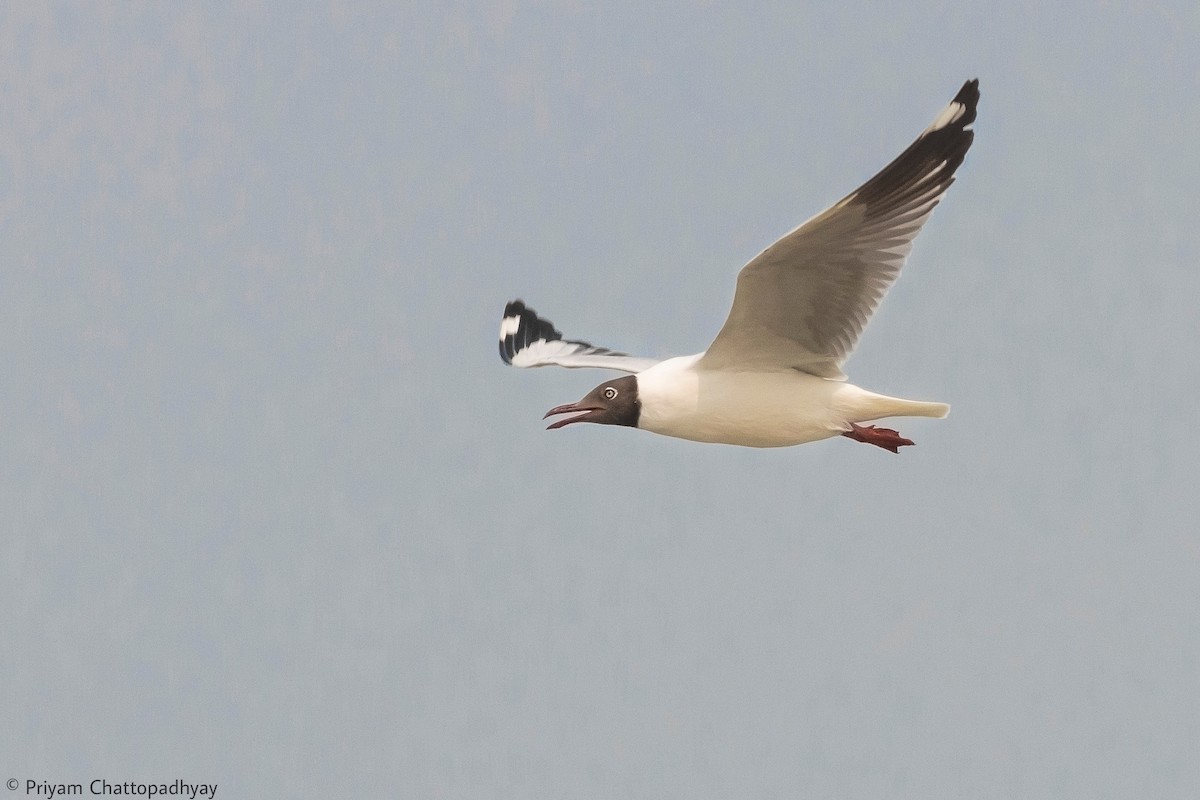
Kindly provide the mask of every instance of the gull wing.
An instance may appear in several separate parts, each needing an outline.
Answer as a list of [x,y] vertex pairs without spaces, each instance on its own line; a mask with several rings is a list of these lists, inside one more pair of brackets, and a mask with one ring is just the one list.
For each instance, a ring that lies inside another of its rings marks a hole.
[[913,240],[951,184],[974,138],[972,129],[979,97],[978,80],[970,80],[910,147],[856,191],[780,239],[748,263],[739,273],[733,305],[725,324],[697,366],[712,369],[798,369],[827,379],[845,379],[841,367],[853,350],[870,317],[898,275],[912,247]]
[[520,300],[513,300],[506,305],[499,333],[499,350],[501,359],[507,364],[522,368],[555,365],[570,368],[602,368],[634,373],[640,372],[658,363],[659,360],[635,357],[577,340],[566,340],[550,321],[541,317]]

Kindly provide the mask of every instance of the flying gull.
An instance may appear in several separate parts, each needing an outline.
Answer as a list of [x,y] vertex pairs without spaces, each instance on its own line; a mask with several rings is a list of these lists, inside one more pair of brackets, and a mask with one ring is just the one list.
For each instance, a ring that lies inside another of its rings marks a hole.
[[499,331],[499,351],[504,362],[517,367],[557,366],[606,368],[634,374],[603,382],[578,402],[552,408],[544,417],[574,413],[549,425],[550,430],[578,422],[628,426],[694,441],[758,447],[790,446],[840,435],[895,452],[913,442],[892,429],[862,424],[890,417],[913,416],[943,418],[950,412],[947,404],[900,399],[870,392],[847,382],[842,369],[876,307],[899,274],[918,232],[948,189],[971,144],[979,94],[978,80],[970,80],[906,151],[850,195],[781,238],[749,262],[738,274],[733,306],[725,323],[706,352],[661,360],[634,357],[583,341],[566,339],[554,325],[517,299],[507,304]]

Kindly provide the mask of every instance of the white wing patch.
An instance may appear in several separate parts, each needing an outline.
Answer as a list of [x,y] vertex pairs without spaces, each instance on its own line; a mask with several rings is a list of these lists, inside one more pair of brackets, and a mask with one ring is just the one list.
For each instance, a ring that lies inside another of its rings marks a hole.
[[960,102],[951,102],[938,116],[926,130],[928,132],[939,130],[947,126],[952,124],[962,117],[966,110],[966,106]]
[[523,368],[553,365],[569,368],[604,368],[636,373],[656,364],[656,360],[638,358],[596,347],[580,342],[561,340],[551,341],[537,340],[518,352],[510,362],[512,366]]
[[507,337],[515,335],[519,331],[520,319],[518,316],[506,316],[502,321],[499,333],[499,338],[502,343]]

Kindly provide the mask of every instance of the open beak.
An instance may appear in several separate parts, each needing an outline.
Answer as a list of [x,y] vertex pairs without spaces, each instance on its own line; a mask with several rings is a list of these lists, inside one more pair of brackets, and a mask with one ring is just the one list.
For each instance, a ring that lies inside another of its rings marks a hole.
[[567,404],[553,408],[544,415],[543,420],[557,414],[578,413],[577,416],[561,419],[549,425],[547,430],[560,428],[572,423],[586,421],[591,417],[605,409],[596,406],[579,404]]

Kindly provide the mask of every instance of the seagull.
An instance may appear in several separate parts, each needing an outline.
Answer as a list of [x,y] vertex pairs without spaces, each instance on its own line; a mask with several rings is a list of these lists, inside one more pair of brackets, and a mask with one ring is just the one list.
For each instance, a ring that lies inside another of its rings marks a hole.
[[551,430],[582,422],[626,426],[687,440],[754,447],[784,447],[840,436],[895,452],[914,443],[893,429],[863,424],[890,417],[946,417],[948,404],[909,400],[873,393],[848,382],[842,369],[871,316],[903,267],[914,239],[951,184],[973,140],[979,91],[977,79],[967,81],[949,104],[902,154],[851,194],[782,237],[740,269],[730,315],[706,352],[661,360],[635,357],[579,340],[565,339],[556,327],[519,299],[506,304],[498,336],[501,360],[515,367],[601,368],[633,373],[602,383],[577,402],[554,407],[542,418],[573,413],[547,426]]

